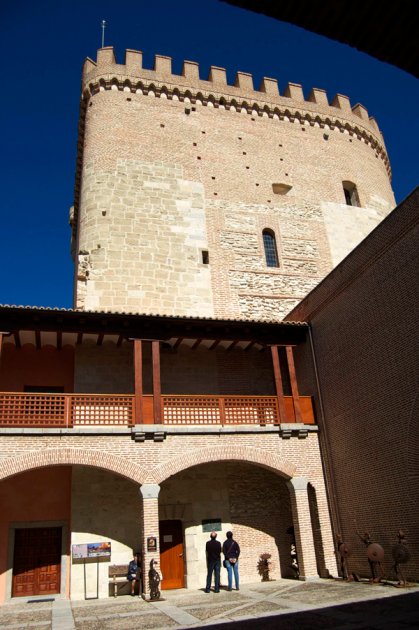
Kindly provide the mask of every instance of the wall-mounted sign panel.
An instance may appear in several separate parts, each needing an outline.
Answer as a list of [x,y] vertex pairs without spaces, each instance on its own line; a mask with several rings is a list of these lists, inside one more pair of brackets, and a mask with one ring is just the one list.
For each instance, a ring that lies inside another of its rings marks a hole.
[[81,559],[98,557],[106,557],[110,558],[111,554],[111,542],[108,541],[106,542],[87,543],[81,544],[76,544],[72,545],[72,555],[73,559]]
[[152,552],[157,551],[157,538],[155,537],[148,537],[147,540],[147,550],[148,552]]
[[205,532],[217,531],[221,531],[222,527],[221,518],[214,518],[212,519],[203,519],[202,522],[202,531]]

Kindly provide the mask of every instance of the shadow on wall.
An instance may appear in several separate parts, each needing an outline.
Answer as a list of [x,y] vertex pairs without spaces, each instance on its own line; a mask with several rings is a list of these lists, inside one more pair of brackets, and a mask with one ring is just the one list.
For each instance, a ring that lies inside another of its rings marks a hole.
[[131,561],[130,552],[140,547],[141,538],[142,506],[139,490],[139,485],[126,478],[101,469],[82,466],[74,466],[72,480],[72,523],[73,539],[83,537],[83,542],[89,542],[89,534],[117,543],[112,545],[112,563],[116,554],[121,553],[126,556],[126,562]]

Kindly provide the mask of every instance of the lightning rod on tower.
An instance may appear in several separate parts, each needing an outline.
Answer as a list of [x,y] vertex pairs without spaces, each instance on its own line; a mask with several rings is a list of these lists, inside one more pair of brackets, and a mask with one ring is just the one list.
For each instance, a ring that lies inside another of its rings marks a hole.
[[102,35],[102,49],[104,46],[104,37],[106,25],[106,21],[104,20],[101,21]]

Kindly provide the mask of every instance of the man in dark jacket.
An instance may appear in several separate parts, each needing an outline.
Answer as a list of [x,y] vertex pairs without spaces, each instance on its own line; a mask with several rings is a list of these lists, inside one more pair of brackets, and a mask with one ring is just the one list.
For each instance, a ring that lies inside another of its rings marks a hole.
[[207,579],[205,592],[209,593],[211,588],[212,576],[214,572],[215,582],[215,586],[214,593],[220,593],[220,579],[221,557],[221,543],[215,539],[217,538],[217,532],[212,531],[210,535],[210,539],[206,544],[207,573]]
[[227,538],[223,545],[223,553],[225,557],[225,565],[227,569],[228,573],[228,591],[232,591],[232,584],[233,572],[236,590],[239,590],[239,581],[238,564],[238,560],[240,553],[240,548],[237,542],[233,538],[233,534],[230,530],[226,533]]

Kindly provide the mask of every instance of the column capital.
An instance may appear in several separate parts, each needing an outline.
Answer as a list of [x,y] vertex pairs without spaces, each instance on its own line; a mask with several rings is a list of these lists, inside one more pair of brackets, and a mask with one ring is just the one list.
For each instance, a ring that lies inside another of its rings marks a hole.
[[308,483],[308,479],[305,477],[293,477],[287,482],[287,486],[292,490],[297,491],[306,491],[307,489]]
[[151,483],[144,483],[140,488],[140,494],[142,495],[143,499],[157,499],[160,491],[160,485]]

